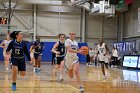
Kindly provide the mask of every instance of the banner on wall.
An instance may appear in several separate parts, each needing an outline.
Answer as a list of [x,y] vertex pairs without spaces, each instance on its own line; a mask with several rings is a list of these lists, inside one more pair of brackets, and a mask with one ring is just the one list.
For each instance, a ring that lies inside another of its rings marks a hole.
[[122,52],[131,51],[135,51],[136,49],[136,41],[128,41],[124,42],[117,42],[113,44],[114,47],[118,49],[118,51],[124,51]]

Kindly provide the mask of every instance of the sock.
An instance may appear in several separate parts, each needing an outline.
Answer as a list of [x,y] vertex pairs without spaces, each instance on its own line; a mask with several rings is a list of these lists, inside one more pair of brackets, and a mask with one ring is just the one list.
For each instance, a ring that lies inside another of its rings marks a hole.
[[63,79],[63,75],[60,75],[60,79]]
[[40,68],[36,68],[39,70],[40,70]]
[[13,85],[16,85],[16,82],[12,82]]

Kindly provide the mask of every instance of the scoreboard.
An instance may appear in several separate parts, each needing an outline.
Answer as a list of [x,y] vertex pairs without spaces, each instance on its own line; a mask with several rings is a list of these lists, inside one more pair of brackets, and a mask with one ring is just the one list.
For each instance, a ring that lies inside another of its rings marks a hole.
[[0,17],[0,24],[7,24],[7,18],[4,18]]

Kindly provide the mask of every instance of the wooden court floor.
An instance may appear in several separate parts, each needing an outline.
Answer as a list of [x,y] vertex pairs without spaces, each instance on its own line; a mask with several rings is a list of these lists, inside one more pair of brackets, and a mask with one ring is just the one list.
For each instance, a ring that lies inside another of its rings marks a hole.
[[[2,63],[0,63],[0,93],[80,93],[78,87],[75,82],[75,78],[71,80],[68,77],[65,73],[64,77],[64,81],[63,83],[59,83],[58,81],[58,77],[53,77],[52,75],[52,71],[53,67],[52,65],[47,63],[48,64],[43,63],[41,68],[42,70],[40,74],[36,74],[33,72],[33,68],[31,65],[27,65],[26,77],[24,77],[18,76],[17,85],[17,91],[13,92],[11,89],[11,71],[8,72],[8,73],[4,71],[4,64]],[[86,66],[86,64],[82,64],[81,63],[80,68],[81,79],[85,89],[85,92],[83,93],[140,93],[140,73],[139,71],[129,70],[124,70],[116,68],[110,68],[107,70],[106,71],[107,77],[106,79],[102,79],[102,74],[99,66],[95,67],[96,66]]]

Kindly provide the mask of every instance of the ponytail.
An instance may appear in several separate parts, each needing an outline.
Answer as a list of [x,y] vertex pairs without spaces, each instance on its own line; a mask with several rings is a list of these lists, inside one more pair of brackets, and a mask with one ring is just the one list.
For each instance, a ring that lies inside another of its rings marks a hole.
[[13,31],[10,35],[10,36],[14,41],[16,39],[16,35],[20,34],[18,33],[22,31]]

